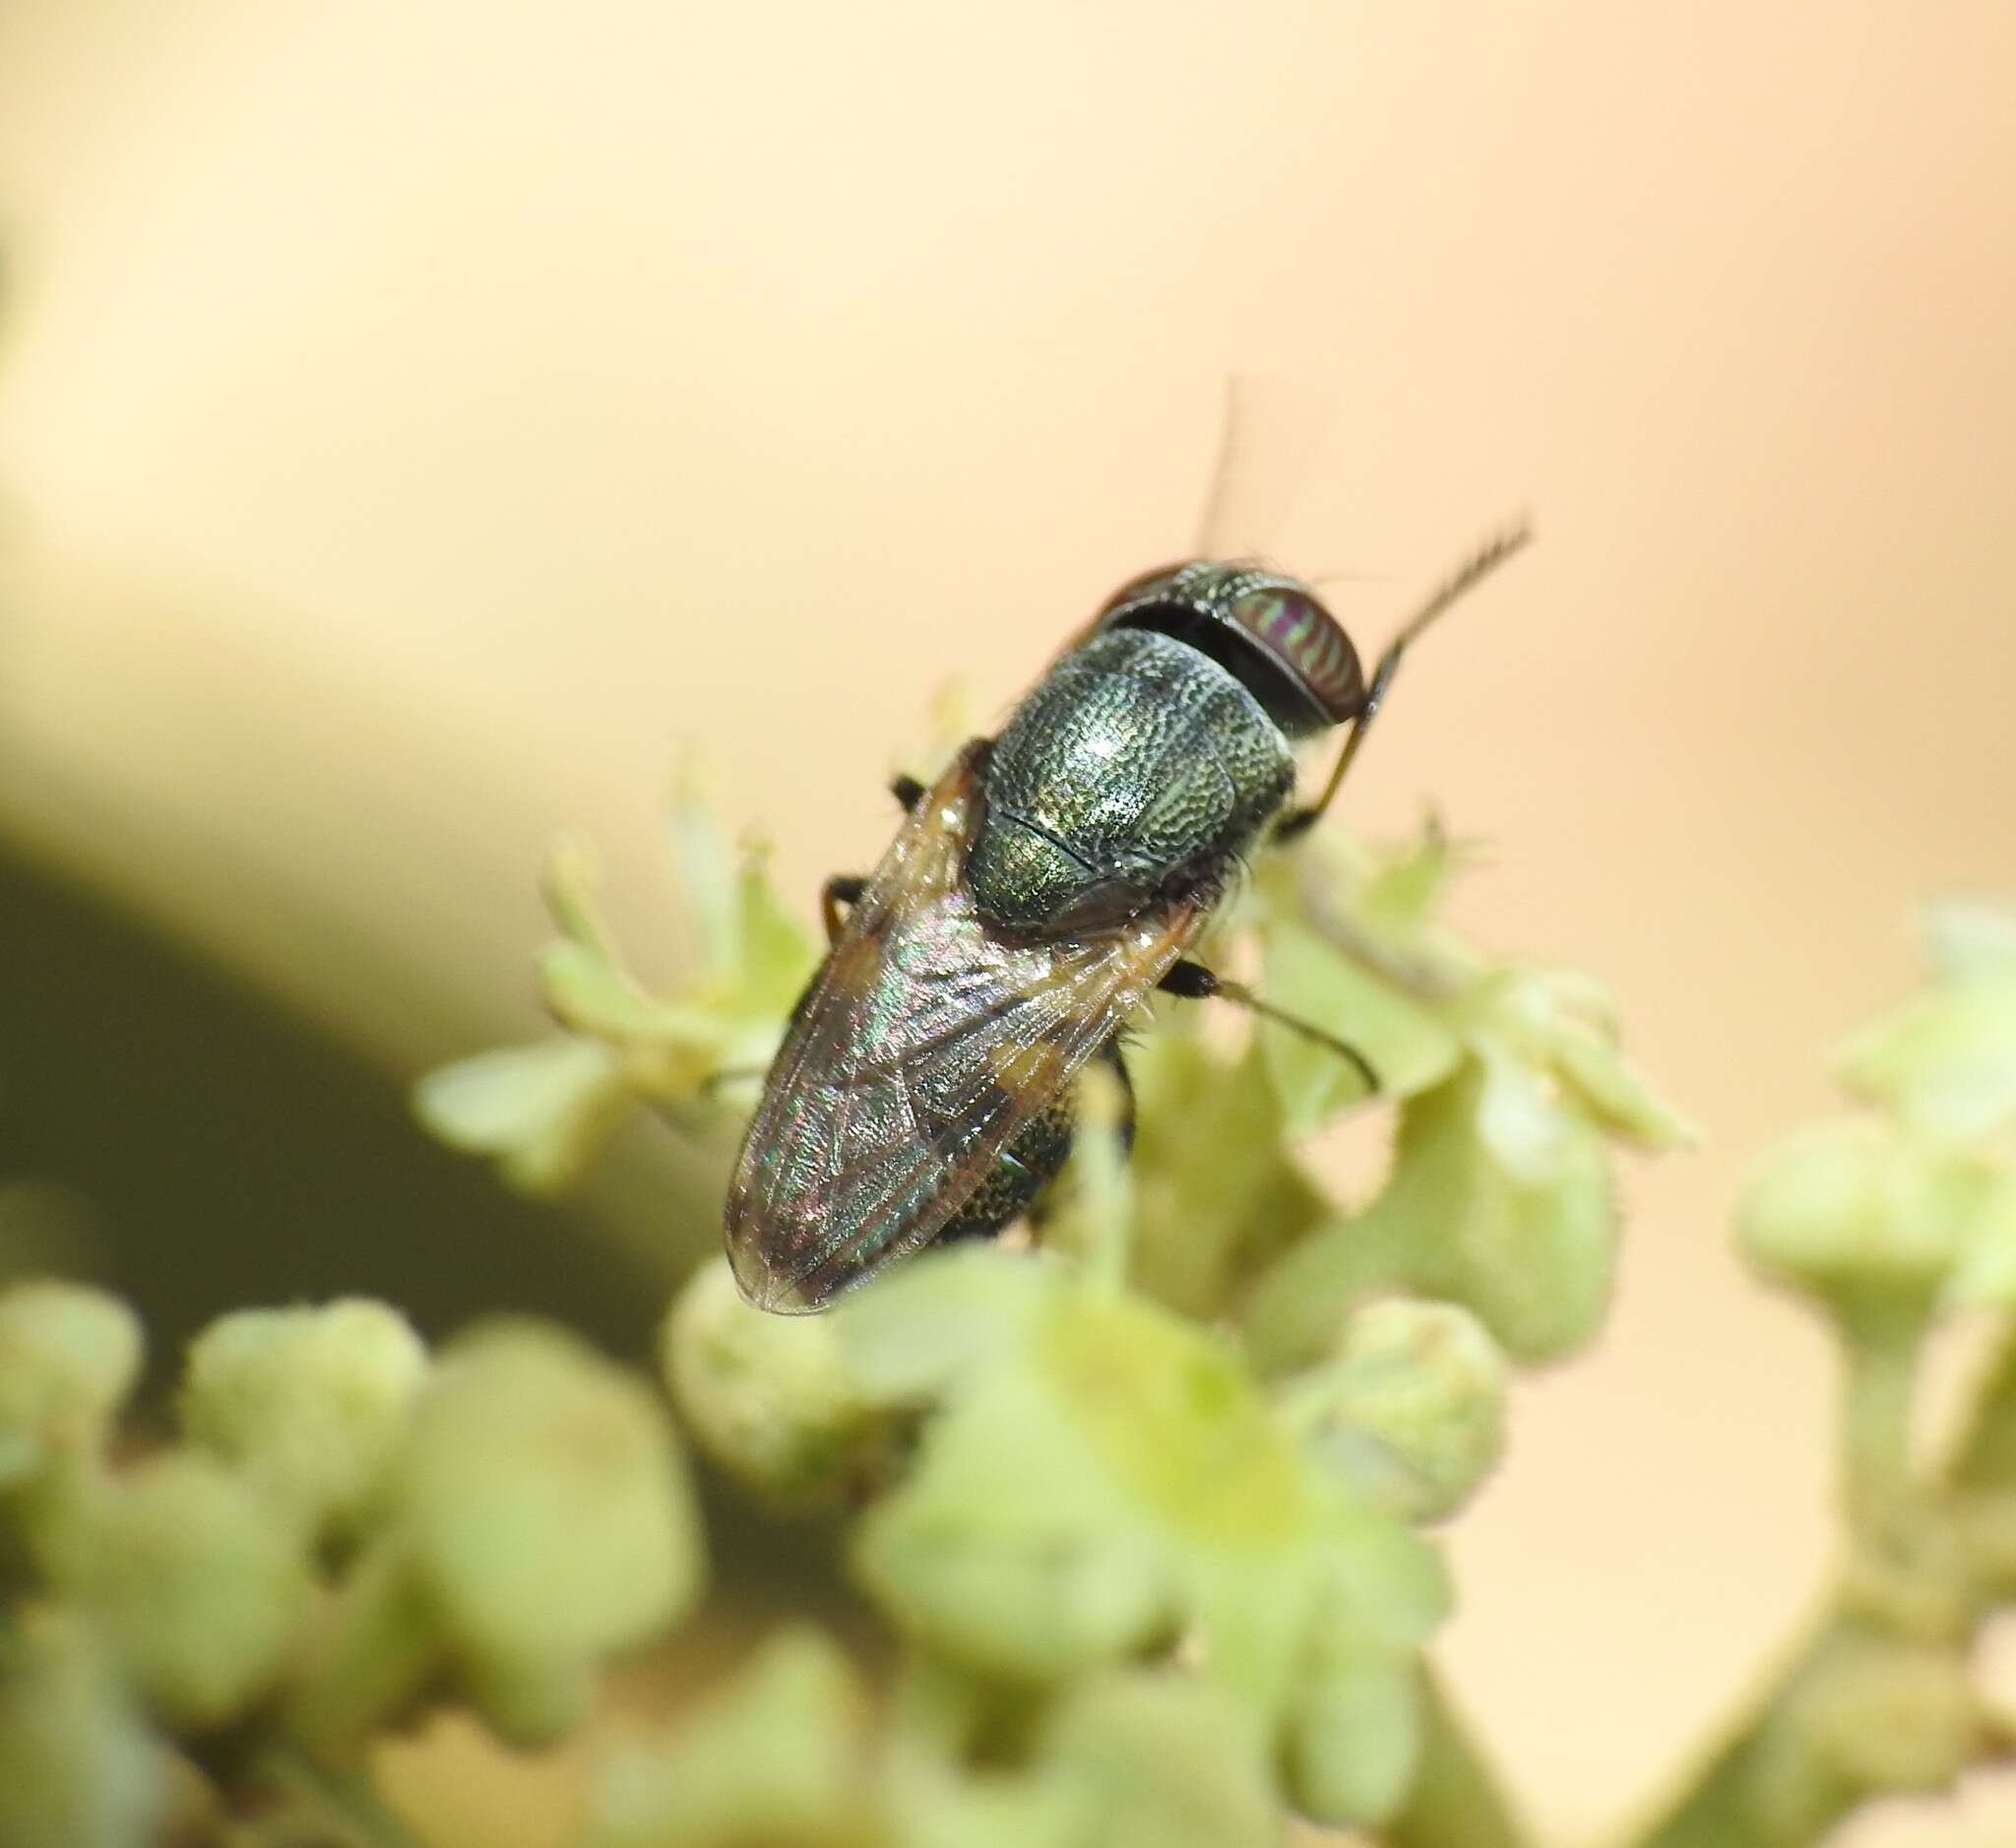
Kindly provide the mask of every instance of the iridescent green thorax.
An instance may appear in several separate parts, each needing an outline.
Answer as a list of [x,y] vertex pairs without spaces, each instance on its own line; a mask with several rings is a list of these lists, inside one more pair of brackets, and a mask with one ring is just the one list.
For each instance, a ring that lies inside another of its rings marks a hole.
[[1286,800],[1294,768],[1288,738],[1253,694],[1223,667],[1183,641],[1152,630],[1114,629],[1099,633],[1064,657],[1021,705],[993,746],[982,778],[987,809],[965,871],[978,912],[997,924],[1023,930],[1067,932],[1111,924],[1137,913],[1177,882],[1214,879]]

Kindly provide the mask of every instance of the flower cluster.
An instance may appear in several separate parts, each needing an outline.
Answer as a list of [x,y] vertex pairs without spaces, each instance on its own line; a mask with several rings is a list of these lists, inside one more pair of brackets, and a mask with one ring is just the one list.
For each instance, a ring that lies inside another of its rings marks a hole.
[[[1613,1147],[1670,1148],[1689,1133],[1622,1056],[1609,1004],[1586,979],[1489,957],[1439,920],[1456,855],[1433,825],[1380,853],[1331,838],[1261,863],[1212,953],[1255,962],[1272,1004],[1348,1035],[1376,1071],[1396,1127],[1387,1174],[1362,1199],[1336,1198],[1298,1153],[1305,1136],[1368,1102],[1357,1066],[1273,1021],[1228,1039],[1174,1008],[1132,1048],[1140,1133],[1126,1156],[1117,1086],[1098,1067],[1085,1081],[1077,1145],[1039,1242],[922,1254],[816,1318],[752,1310],[718,1260],[691,1277],[664,1318],[659,1370],[691,1442],[772,1518],[841,1512],[845,1568],[884,1625],[886,1648],[857,1657],[818,1630],[790,1626],[657,1740],[632,1743],[594,1776],[586,1848],[724,1848],[758,1839],[862,1848],[1275,1843],[1287,1815],[1426,1841],[1459,1810],[1513,1839],[1423,1661],[1451,1594],[1430,1526],[1462,1506],[1500,1454],[1508,1373],[1587,1341],[1606,1306],[1615,1236]],[[226,1316],[187,1357],[176,1442],[129,1457],[110,1438],[141,1355],[132,1316],[100,1294],[42,1285],[0,1302],[0,1516],[20,1538],[26,1573],[0,1689],[1,1837],[120,1848],[191,1792],[279,1818],[269,1839],[401,1840],[360,1775],[372,1738],[427,1700],[458,1699],[508,1742],[553,1740],[591,1709],[604,1663],[667,1633],[699,1596],[703,1549],[683,1466],[660,1398],[550,1327],[480,1327],[431,1356],[394,1310],[358,1303]],[[433,1130],[536,1188],[576,1176],[626,1115],[648,1107],[701,1132],[733,1124],[816,959],[753,849],[732,853],[689,781],[672,828],[697,949],[688,981],[660,996],[633,978],[600,917],[589,856],[563,850],[547,883],[558,935],[539,963],[555,1036],[464,1061],[422,1080],[415,1102]]]
[[[635,1759],[605,1787],[598,1839],[624,1848],[677,1848],[748,1837],[908,1843],[976,1839],[982,1810],[1020,1841],[1192,1840],[1155,1807],[1176,1780],[1212,1841],[1271,1840],[1284,1809],[1337,1824],[1378,1825],[1410,1804],[1434,1716],[1418,1651],[1448,1601],[1436,1550],[1417,1529],[1458,1509],[1499,1455],[1508,1368],[1557,1357],[1592,1335],[1606,1304],[1616,1229],[1609,1143],[1666,1149],[1689,1133],[1621,1056],[1609,1004],[1586,979],[1491,959],[1438,920],[1456,855],[1435,825],[1380,854],[1333,840],[1262,862],[1218,948],[1258,958],[1270,1003],[1351,1035],[1399,1116],[1390,1175],[1368,1200],[1336,1202],[1296,1153],[1302,1137],[1366,1100],[1358,1068],[1313,1039],[1268,1022],[1232,1049],[1177,1014],[1131,1048],[1140,1124],[1131,1162],[1120,1156],[1101,1072],[1088,1079],[1079,1144],[1038,1254],[995,1248],[920,1257],[820,1318],[776,1318],[745,1306],[722,1263],[702,1268],[667,1317],[661,1362],[699,1446],[773,1507],[865,1506],[849,1543],[850,1567],[902,1645],[897,1693],[884,1716],[827,1643],[801,1635],[780,1643],[669,1757]],[[631,981],[598,922],[578,852],[563,857],[547,888],[562,934],[541,967],[561,1039],[458,1065],[425,1081],[418,1107],[438,1131],[538,1183],[561,1178],[635,1098],[697,1121],[744,1065],[761,1065],[813,960],[748,853],[737,866],[689,792],[674,836],[704,953],[692,983],[660,1000]],[[757,1772],[758,1740],[788,1717],[793,1734],[826,1742],[795,1774]],[[749,1775],[707,1777],[726,1739],[742,1742]]]
[[[528,1323],[479,1327],[431,1357],[402,1315],[371,1302],[226,1314],[194,1341],[182,1379],[179,1439],[130,1459],[112,1442],[114,1419],[141,1367],[141,1330],[125,1306],[92,1288],[44,1282],[0,1292],[0,1529],[21,1555],[0,1645],[0,1841],[49,1848],[119,1848],[153,1839],[176,1813],[188,1828],[221,1827],[221,1809],[257,1801],[303,1841],[358,1774],[367,1741],[421,1700],[452,1689],[508,1739],[549,1740],[582,1717],[603,1662],[661,1634],[693,1605],[703,1578],[700,1535],[682,1459],[661,1401],[559,1331]],[[194,1767],[222,1740],[240,1773],[233,1788],[211,1788]],[[368,1801],[342,1838],[371,1831]]]
[[[1932,983],[1923,996],[1852,1038],[1837,1058],[1837,1077],[1859,1109],[1797,1132],[1756,1166],[1737,1207],[1740,1247],[1763,1278],[1802,1295],[1826,1319],[1842,1355],[1842,1498],[1847,1541],[1838,1597],[1706,1780],[1650,1840],[1659,1848],[1709,1840],[1769,1848],[1817,1840],[1846,1812],[1870,1796],[1945,1790],[1971,1761],[2007,1756],[2010,1731],[1977,1685],[1972,1656],[1980,1625],[2016,1598],[2016,910],[1956,901],[1929,910],[1924,926]],[[1941,1433],[1924,1433],[1915,1405],[1927,1342],[1940,1327],[1965,1322],[1989,1342],[1984,1363]]]

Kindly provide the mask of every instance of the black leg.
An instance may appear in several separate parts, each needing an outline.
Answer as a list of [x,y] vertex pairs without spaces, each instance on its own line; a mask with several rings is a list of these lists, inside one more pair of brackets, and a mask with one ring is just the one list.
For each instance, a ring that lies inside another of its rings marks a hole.
[[1132,1153],[1136,1127],[1136,1096],[1131,1076],[1125,1064],[1117,1038],[1107,1042],[1097,1056],[1109,1065],[1118,1080],[1122,1094],[1122,1114],[1120,1125],[1120,1139],[1123,1153]]
[[1287,841],[1305,831],[1320,818],[1338,792],[1347,771],[1394,678],[1407,649],[1436,618],[1531,540],[1531,529],[1522,521],[1490,539],[1421,605],[1402,627],[1377,664],[1371,682],[1322,792],[1314,802],[1292,810],[1276,825],[1275,839]]
[[868,880],[862,875],[834,875],[828,879],[822,889],[821,900],[822,916],[829,942],[837,942],[844,923],[841,913],[842,906],[850,907],[858,902],[866,889]]
[[1179,959],[1157,985],[1164,991],[1190,999],[1219,998],[1246,1007],[1249,1011],[1298,1033],[1328,1048],[1354,1065],[1363,1078],[1370,1092],[1377,1093],[1381,1087],[1378,1074],[1365,1055],[1350,1043],[1316,1025],[1274,1007],[1247,986],[1221,977],[1201,964]]
[[890,785],[891,792],[907,813],[914,812],[927,792],[925,786],[908,775],[898,775]]

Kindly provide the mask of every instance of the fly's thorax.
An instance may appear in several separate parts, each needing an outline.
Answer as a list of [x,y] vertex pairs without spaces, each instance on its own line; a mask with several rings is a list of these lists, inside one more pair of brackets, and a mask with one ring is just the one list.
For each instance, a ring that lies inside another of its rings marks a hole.
[[1126,917],[1177,880],[1214,874],[1283,805],[1293,784],[1293,761],[1288,738],[1257,699],[1223,667],[1183,641],[1155,631],[1118,629],[1098,634],[1060,659],[1020,706],[992,747],[982,779],[986,810],[967,861],[966,878],[977,909],[997,924],[1033,930],[1090,927]]

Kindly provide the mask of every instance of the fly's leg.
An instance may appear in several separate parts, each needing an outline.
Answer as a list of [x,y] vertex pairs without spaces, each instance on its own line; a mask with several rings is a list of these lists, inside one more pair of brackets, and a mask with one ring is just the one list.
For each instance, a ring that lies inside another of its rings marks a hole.
[[1323,1028],[1273,1006],[1246,985],[1221,977],[1204,965],[1181,959],[1170,968],[1158,985],[1163,991],[1187,998],[1219,998],[1238,1004],[1257,1015],[1301,1034],[1337,1053],[1356,1068],[1373,1094],[1381,1089],[1378,1073],[1363,1053],[1354,1046]]
[[[869,883],[864,875],[834,875],[826,881],[821,894],[822,921],[830,943],[837,942],[843,924],[842,908],[857,904]],[[913,813],[926,793],[924,786],[907,775],[898,775],[890,784],[891,793],[908,814]]]
[[821,908],[823,924],[830,943],[837,943],[844,924],[842,909],[858,903],[869,882],[863,875],[833,875],[826,880],[821,893]]
[[[1040,1216],[1045,1196],[1071,1150],[1077,1116],[1074,1089],[1068,1086],[1041,1115],[1032,1120],[997,1158],[978,1188],[950,1219],[936,1240],[940,1243],[995,1236],[1023,1215]],[[1116,1042],[1109,1041],[1098,1055],[1118,1075],[1123,1093],[1122,1149],[1131,1147],[1134,1124],[1134,1093]]]

